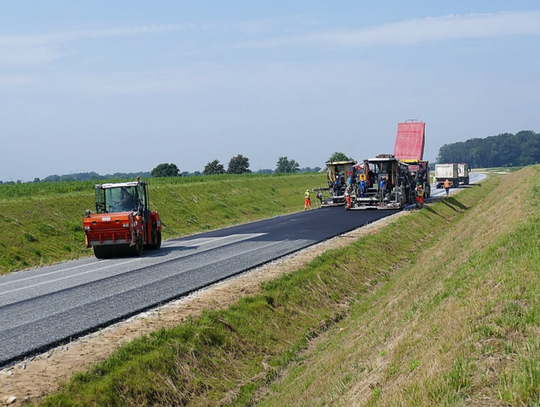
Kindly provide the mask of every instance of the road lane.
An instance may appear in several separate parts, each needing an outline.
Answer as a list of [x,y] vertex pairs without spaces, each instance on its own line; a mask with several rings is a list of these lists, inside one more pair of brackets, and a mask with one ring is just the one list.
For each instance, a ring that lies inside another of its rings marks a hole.
[[58,264],[44,268],[21,271],[0,277],[0,367],[10,363],[131,316],[153,307],[181,297],[202,288],[332,237],[357,228],[394,213],[393,211],[345,211],[343,207],[312,210],[166,241],[160,250],[145,252],[142,257],[99,260],[90,258]]

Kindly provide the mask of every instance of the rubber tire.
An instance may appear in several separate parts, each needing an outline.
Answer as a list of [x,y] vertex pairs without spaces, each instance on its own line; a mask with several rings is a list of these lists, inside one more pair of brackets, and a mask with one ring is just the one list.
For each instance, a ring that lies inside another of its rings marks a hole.
[[105,259],[110,258],[110,251],[108,247],[106,246],[93,246],[93,248],[94,254],[97,259]]
[[156,231],[156,238],[153,247],[154,250],[160,249],[162,241],[161,231]]
[[131,247],[133,255],[136,257],[138,257],[142,254],[143,250],[143,239],[141,235],[140,235],[137,240],[137,243],[133,246]]
[[162,239],[161,235],[161,231],[157,231],[155,226],[152,226],[151,237],[151,239],[144,247],[145,250],[156,250],[160,248]]

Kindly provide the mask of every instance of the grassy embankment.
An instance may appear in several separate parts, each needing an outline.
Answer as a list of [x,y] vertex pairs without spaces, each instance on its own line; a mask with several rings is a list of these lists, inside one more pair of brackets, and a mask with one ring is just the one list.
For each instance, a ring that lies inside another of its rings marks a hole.
[[359,405],[378,406],[538,405],[540,390],[540,265],[539,258],[540,220],[537,203],[540,198],[539,167],[531,167],[504,177],[496,176],[398,220],[377,233],[362,238],[345,248],[326,252],[304,268],[262,285],[262,294],[244,298],[227,310],[209,311],[173,329],[162,330],[121,347],[112,357],[86,373],[76,374],[63,391],[42,403],[46,406],[234,405],[289,406]]
[[[164,224],[163,238],[170,238],[292,212],[303,208],[303,194],[306,188],[325,186],[325,174],[267,175],[246,174],[241,176],[226,175],[222,176],[148,179],[151,209],[159,211]],[[12,271],[90,255],[92,251],[85,248],[82,220],[86,209],[94,209],[94,182],[67,182],[63,183],[33,183],[13,185],[0,185],[0,274]]]

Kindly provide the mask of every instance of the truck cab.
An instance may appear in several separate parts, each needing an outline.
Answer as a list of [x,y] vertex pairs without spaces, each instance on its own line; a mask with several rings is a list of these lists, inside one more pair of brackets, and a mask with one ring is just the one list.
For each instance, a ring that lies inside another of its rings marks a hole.
[[415,182],[416,186],[421,185],[424,191],[424,197],[429,198],[431,194],[431,182],[429,165],[429,161],[425,160],[407,159],[403,160],[399,160],[409,165],[410,172],[414,182]]

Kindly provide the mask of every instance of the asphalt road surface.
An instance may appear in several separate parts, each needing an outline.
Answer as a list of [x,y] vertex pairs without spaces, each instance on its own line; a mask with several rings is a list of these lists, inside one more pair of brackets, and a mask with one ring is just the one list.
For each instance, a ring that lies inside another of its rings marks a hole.
[[[37,269],[21,271],[0,277],[0,367],[42,351],[164,303],[187,295],[192,292],[332,237],[355,229],[395,213],[395,211],[345,211],[343,207],[311,210],[177,239],[165,241],[160,250],[144,252],[141,257],[98,260],[93,257]],[[433,189],[432,197],[441,195],[446,191]],[[475,183],[482,178],[474,178]]]
[[[471,184],[475,184],[483,180],[486,176],[485,174],[471,172],[469,175],[469,183]],[[434,185],[431,185],[431,196],[434,198],[440,197],[444,197],[446,194],[446,192],[444,188],[437,189]],[[469,186],[464,186],[462,185],[459,189],[463,188],[467,188]],[[450,192],[456,190],[456,188],[450,188]],[[429,202],[429,199],[426,201]]]
[[131,316],[273,260],[395,213],[391,211],[345,211],[343,207],[310,210],[164,242],[160,250],[144,252],[141,257],[98,260],[93,257],[37,269],[21,271],[0,277],[0,367],[47,349]]

